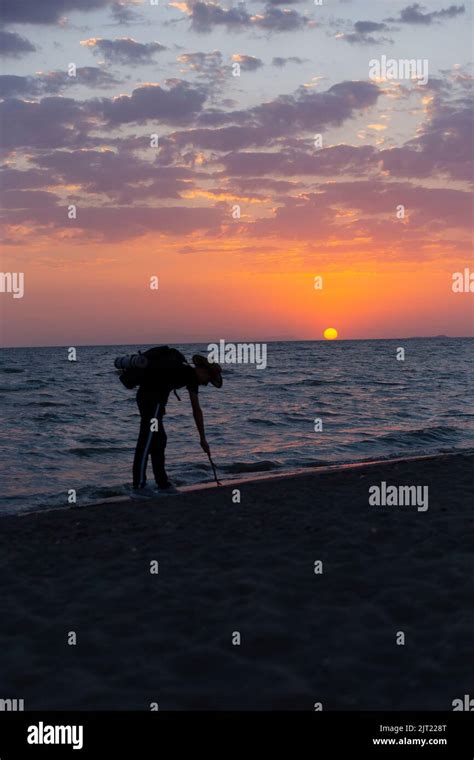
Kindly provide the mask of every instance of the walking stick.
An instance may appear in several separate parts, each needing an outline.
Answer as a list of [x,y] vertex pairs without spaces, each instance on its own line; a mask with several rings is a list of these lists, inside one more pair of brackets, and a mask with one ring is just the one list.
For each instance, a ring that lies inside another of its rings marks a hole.
[[208,456],[208,457],[213,470],[214,476],[217,486],[218,486],[222,485],[217,476],[217,474],[216,467],[209,453]]

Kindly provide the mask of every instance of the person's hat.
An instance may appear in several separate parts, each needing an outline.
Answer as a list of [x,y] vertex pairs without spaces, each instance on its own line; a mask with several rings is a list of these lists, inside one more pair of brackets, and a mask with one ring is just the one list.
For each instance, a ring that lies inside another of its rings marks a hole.
[[192,360],[195,366],[206,369],[209,373],[210,377],[210,382],[217,388],[223,387],[222,386],[223,381],[222,376],[222,370],[221,366],[217,363],[213,363],[209,362],[207,358],[197,354],[192,357]]

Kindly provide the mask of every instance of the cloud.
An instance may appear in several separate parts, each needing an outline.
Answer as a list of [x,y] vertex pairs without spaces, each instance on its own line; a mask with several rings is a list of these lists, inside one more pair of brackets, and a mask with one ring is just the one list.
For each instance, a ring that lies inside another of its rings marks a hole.
[[127,0],[114,0],[111,8],[113,17],[119,25],[125,25],[140,22],[142,19],[136,9],[135,4],[132,0],[132,4]]
[[379,23],[371,21],[357,21],[354,25],[354,29],[352,32],[342,33],[338,35],[338,39],[343,39],[351,44],[368,45],[372,45],[392,43],[394,41],[384,36],[374,37],[373,33],[379,33],[388,30],[389,28],[385,23],[381,22]]
[[198,0],[184,0],[186,1],[179,5],[184,7],[187,14],[190,18],[192,27],[197,31],[203,33],[210,32],[213,26],[225,26],[228,30],[244,28],[250,25],[250,16],[243,3],[229,9],[225,9],[217,4]]
[[303,59],[296,56],[291,56],[286,58],[282,57],[274,57],[272,60],[272,65],[278,67],[284,67],[289,63],[293,63],[300,64],[304,63],[307,59]]
[[231,61],[239,63],[242,70],[247,71],[254,71],[264,66],[264,64],[262,60],[256,57],[250,55],[234,54]]
[[178,124],[186,121],[198,114],[207,98],[206,88],[198,85],[194,86],[184,80],[170,80],[168,90],[157,84],[145,84],[133,90],[132,95],[122,95],[113,99],[103,99],[91,104],[91,110],[105,119],[109,124],[114,125],[136,122],[145,122],[150,119],[171,124]]
[[370,21],[357,21],[354,25],[355,30],[359,33],[364,34],[369,32],[380,31],[386,28],[386,24],[382,23],[378,23]]
[[280,138],[288,136],[290,124],[293,135],[299,131],[323,131],[330,126],[338,126],[355,115],[356,111],[368,108],[375,104],[381,92],[375,84],[364,82],[345,82],[335,85],[325,92],[320,93],[301,87],[292,95],[286,95],[247,110],[226,112],[204,111],[197,116],[198,127],[174,133],[163,140],[163,147],[173,152],[189,144],[197,148],[225,152],[239,150],[253,146],[260,147],[270,145]]
[[170,124],[177,124],[188,121],[200,111],[207,97],[204,87],[194,86],[181,80],[173,80],[167,90],[157,84],[146,84],[136,88],[131,95],[122,95],[112,100],[104,98],[98,104],[98,110],[110,124],[143,123],[149,119]]
[[310,149],[289,149],[277,152],[249,152],[231,153],[218,160],[225,166],[225,175],[242,177],[257,175],[261,177],[265,175],[292,176],[326,176],[348,174],[358,174],[368,171],[376,166],[377,156],[375,148],[368,146],[355,147],[346,145],[341,145],[310,152]]
[[58,198],[55,194],[47,191],[23,190],[11,190],[2,193],[2,205],[4,209],[41,209],[57,205]]
[[93,11],[107,6],[114,2],[114,0],[2,0],[1,7],[2,22],[6,24],[11,23],[40,24],[53,24],[60,20],[63,15],[73,11]]
[[40,91],[35,77],[22,76],[16,75],[0,75],[0,97],[5,98],[25,98],[36,97]]
[[36,51],[36,47],[27,39],[16,33],[0,30],[0,56],[5,57],[20,58],[23,54]]
[[277,31],[279,32],[292,31],[303,28],[309,20],[307,17],[300,15],[297,11],[285,9],[281,10],[272,6],[267,6],[263,14],[252,17],[252,22],[257,28],[261,28],[270,31]]
[[178,61],[182,65],[181,72],[185,74],[193,73],[197,79],[207,84],[212,83],[214,89],[211,94],[215,97],[219,94],[215,89],[218,85],[222,85],[228,77],[230,72],[230,67],[223,66],[223,58],[222,54],[218,49],[208,53],[201,52],[189,53],[184,53],[178,56]]
[[0,187],[5,191],[16,190],[35,189],[44,187],[51,184],[55,184],[48,171],[34,169],[30,169],[21,171],[8,167],[0,167]]
[[123,151],[118,152],[108,149],[95,150],[56,151],[39,155],[34,159],[34,163],[49,174],[50,182],[54,176],[54,184],[79,185],[84,193],[105,194],[110,198],[118,198],[132,202],[144,197],[153,196],[178,198],[183,190],[189,188],[194,175],[193,171],[185,167],[161,167],[156,164],[141,160],[132,154]]
[[[26,146],[32,148],[91,147],[103,143],[104,138],[90,135],[91,131],[101,127],[108,128],[129,123],[144,123],[150,119],[157,123],[180,125],[192,119],[200,112],[207,97],[206,89],[200,85],[193,86],[183,80],[169,80],[166,88],[156,84],[147,84],[134,89],[131,95],[123,95],[113,98],[98,98],[82,101],[64,97],[46,97],[37,102],[10,97],[0,103],[0,119],[2,123],[2,143],[5,150]],[[31,87],[31,82],[26,78],[6,76],[3,85],[11,90]],[[40,81],[36,87],[44,86],[44,81]],[[46,77],[46,83],[56,80]]]
[[78,206],[76,220],[67,220],[67,202],[40,206],[34,203],[28,208],[17,208],[8,212],[6,221],[10,225],[34,225],[37,234],[50,234],[54,230],[66,230],[71,233],[76,231],[78,237],[84,241],[94,240],[116,242],[142,236],[151,232],[177,236],[184,236],[194,233],[209,234],[213,231],[218,231],[224,219],[224,208],[170,206],[162,207],[120,205],[112,206]]
[[[464,191],[449,189],[431,189],[404,183],[371,180],[364,180],[329,182],[319,185],[316,192],[301,194],[297,197],[287,197],[270,218],[260,219],[247,227],[246,232],[252,235],[311,241],[317,239],[319,250],[323,248],[325,240],[332,243],[331,247],[334,252],[334,241],[341,241],[344,246],[356,245],[359,238],[366,252],[369,245],[376,250],[378,246],[385,243],[400,251],[410,243],[418,247],[426,244],[427,235],[432,243],[437,235],[445,235],[447,229],[454,228],[470,231],[470,194]],[[395,218],[395,209],[402,202],[409,211],[409,223],[401,225]]]
[[157,53],[166,50],[165,46],[158,42],[140,43],[132,38],[126,37],[111,40],[100,38],[92,38],[81,41],[81,45],[89,48],[96,55],[100,55],[110,62],[128,65],[136,65],[150,63],[154,63],[153,56]]
[[187,70],[194,71],[201,73],[207,73],[214,70],[222,65],[223,57],[219,50],[215,50],[208,53],[201,52],[189,53],[184,53],[178,56],[178,61],[186,65]]
[[184,0],[184,2],[176,2],[171,4],[185,12],[190,19],[192,28],[197,32],[208,33],[216,26],[223,26],[230,31],[239,31],[243,29],[259,29],[278,32],[292,31],[303,28],[310,19],[291,9],[280,9],[271,4],[267,4],[262,13],[252,14],[248,12],[244,3],[240,3],[227,9],[214,2],[209,2],[202,0]]
[[424,6],[416,1],[400,11],[400,17],[388,19],[388,21],[393,21],[398,23],[402,23],[420,25],[428,25],[435,21],[452,18],[461,14],[465,13],[465,5],[452,5],[445,9],[425,13],[423,12]]
[[90,126],[84,113],[81,104],[70,98],[48,97],[37,103],[15,99],[8,99],[0,103],[0,120],[2,124],[2,145],[5,150],[21,147],[26,147],[30,149],[56,147],[63,147],[79,145],[83,146],[85,139],[84,134]]
[[277,126],[286,134],[290,123],[291,129],[312,130],[323,128],[329,124],[338,125],[353,115],[355,110],[364,109],[375,104],[380,94],[379,88],[372,83],[357,81],[348,81],[335,84],[328,90],[322,93],[307,90],[303,87],[299,88],[294,96],[281,96],[274,100],[260,105],[250,110],[250,115],[264,126],[273,127]]
[[41,72],[34,76],[0,75],[0,98],[33,98],[45,95],[54,95],[71,86],[80,85],[98,89],[110,87],[120,82],[115,77],[98,67],[81,67],[76,70],[76,77],[71,77],[64,71]]
[[474,177],[472,146],[474,131],[474,119],[470,98],[460,99],[451,102],[438,98],[434,103],[429,119],[423,126],[418,136],[401,147],[383,151],[379,154],[385,170],[395,177],[417,177],[421,178],[439,175],[449,176],[454,179],[471,181]]
[[264,145],[276,135],[261,127],[247,126],[238,126],[234,125],[226,127],[214,129],[190,129],[183,132],[174,133],[170,138],[173,145],[179,147],[179,146],[192,145],[197,148],[206,150],[227,151],[238,150],[252,146],[259,145]]

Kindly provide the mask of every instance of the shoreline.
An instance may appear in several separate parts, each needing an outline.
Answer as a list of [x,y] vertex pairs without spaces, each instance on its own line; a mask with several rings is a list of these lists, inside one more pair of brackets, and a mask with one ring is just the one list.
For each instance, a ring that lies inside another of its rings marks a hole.
[[[474,456],[474,448],[459,449],[449,452],[393,457],[316,466],[300,467],[278,472],[250,472],[237,478],[226,478],[220,477],[221,484],[219,487],[213,480],[177,487],[178,494],[159,494],[151,503],[162,503],[164,499],[168,499],[185,494],[197,492],[220,490],[224,488],[236,488],[240,485],[289,479],[311,475],[315,476],[333,472],[342,472],[379,466],[390,466],[405,463],[413,463],[436,459],[442,461],[459,456]],[[33,515],[53,512],[74,511],[102,505],[112,506],[116,504],[132,503],[129,495],[120,495],[69,506],[57,506],[49,508],[40,507],[27,511],[23,511],[16,514],[0,514],[0,520],[9,517],[29,517]]]

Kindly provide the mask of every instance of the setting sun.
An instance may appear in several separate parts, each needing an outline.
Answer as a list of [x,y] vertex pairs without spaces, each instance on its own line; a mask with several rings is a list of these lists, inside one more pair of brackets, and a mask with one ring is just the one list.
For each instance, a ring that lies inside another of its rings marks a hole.
[[338,335],[338,331],[334,328],[330,327],[324,330],[324,338],[327,340],[333,340],[337,339]]

